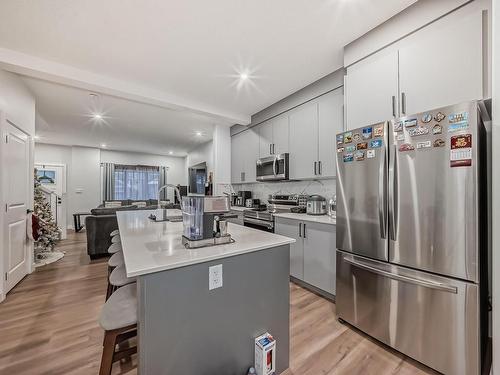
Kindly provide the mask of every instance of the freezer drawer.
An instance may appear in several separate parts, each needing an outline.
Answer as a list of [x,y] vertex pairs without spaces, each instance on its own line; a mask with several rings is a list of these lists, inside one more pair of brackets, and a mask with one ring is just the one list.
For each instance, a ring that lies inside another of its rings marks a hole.
[[479,289],[476,284],[441,277],[337,251],[337,284],[336,307],[338,316],[373,337],[420,362],[445,374],[458,374],[471,375],[480,373]]

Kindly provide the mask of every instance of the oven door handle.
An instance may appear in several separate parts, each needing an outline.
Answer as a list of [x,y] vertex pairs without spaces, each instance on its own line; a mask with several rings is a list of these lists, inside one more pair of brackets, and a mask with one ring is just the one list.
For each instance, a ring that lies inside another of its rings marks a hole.
[[273,223],[271,222],[245,217],[244,219],[244,223],[246,222],[268,228],[269,229],[273,229],[274,227]]
[[275,177],[277,174],[277,170],[276,166],[278,159],[277,157],[276,157],[273,162],[273,173]]

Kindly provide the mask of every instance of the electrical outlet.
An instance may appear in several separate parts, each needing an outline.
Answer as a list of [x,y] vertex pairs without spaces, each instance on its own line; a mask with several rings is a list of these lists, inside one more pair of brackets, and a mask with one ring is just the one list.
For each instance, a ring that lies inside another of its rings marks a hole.
[[223,271],[222,264],[221,264],[209,267],[209,290],[211,290],[222,287],[223,285]]

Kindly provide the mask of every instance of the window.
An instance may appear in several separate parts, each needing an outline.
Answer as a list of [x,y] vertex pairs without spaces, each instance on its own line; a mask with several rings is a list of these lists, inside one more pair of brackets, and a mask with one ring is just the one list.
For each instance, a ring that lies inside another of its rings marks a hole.
[[116,165],[114,174],[115,178],[115,192],[114,196],[116,200],[124,200],[128,199],[135,200],[157,199],[158,195],[159,179],[159,167]]

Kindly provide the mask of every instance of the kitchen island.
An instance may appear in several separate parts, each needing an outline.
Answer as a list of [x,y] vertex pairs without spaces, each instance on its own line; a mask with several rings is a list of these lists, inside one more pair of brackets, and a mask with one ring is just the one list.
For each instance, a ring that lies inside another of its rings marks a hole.
[[[138,291],[138,347],[139,362],[138,371],[140,375],[201,374],[243,374],[254,362],[254,338],[266,332],[270,333],[276,338],[277,346],[276,366],[278,374],[287,369],[289,362],[289,248],[294,239],[229,223],[228,231],[236,242],[228,244],[188,250],[181,243],[183,227],[182,222],[154,222],[147,218],[152,211],[122,211],[117,214],[127,276],[136,276]],[[222,287],[209,290],[209,267],[222,264]],[[168,217],[181,216],[180,210],[168,210]]]

